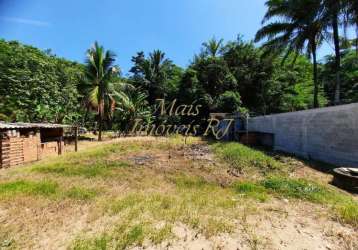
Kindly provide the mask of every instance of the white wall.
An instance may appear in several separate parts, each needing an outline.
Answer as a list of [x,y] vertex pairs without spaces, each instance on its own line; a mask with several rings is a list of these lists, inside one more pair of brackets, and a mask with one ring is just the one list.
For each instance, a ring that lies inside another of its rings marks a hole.
[[306,158],[310,158],[338,165],[358,167],[358,103],[343,105],[325,108],[294,112],[250,118],[248,124],[249,131],[265,132],[274,134],[274,149],[296,154]]

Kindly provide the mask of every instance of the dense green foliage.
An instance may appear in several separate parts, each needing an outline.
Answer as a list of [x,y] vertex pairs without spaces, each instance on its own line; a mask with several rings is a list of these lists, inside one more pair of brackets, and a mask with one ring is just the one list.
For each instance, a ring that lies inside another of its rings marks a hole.
[[[356,51],[346,51],[342,53],[341,68],[341,103],[349,103],[358,102],[358,57]],[[334,103],[334,90],[335,86],[334,79],[334,58],[331,56],[326,56],[326,63],[323,67],[321,74],[322,81],[328,98],[331,103]]]
[[130,71],[132,75],[130,79],[134,86],[145,92],[148,97],[149,105],[154,105],[156,99],[161,98],[169,98],[174,96],[176,91],[177,84],[180,78],[181,74],[181,69],[177,66],[170,60],[165,57],[165,53],[159,50],[155,50],[146,58],[144,52],[138,52],[137,55],[132,58],[133,66]]
[[[262,27],[257,33],[255,38],[256,42],[267,38],[267,41],[262,45],[266,53],[282,53],[282,50],[286,50],[283,60],[284,60],[293,52],[297,54],[301,53],[304,49],[313,59],[313,70],[314,92],[314,107],[318,107],[318,83],[317,56],[317,50],[323,40],[320,21],[317,16],[318,10],[321,6],[320,1],[314,0],[294,1],[290,0],[272,1],[268,0],[266,3],[268,9],[263,21],[264,23],[271,19],[271,22]],[[284,17],[281,19],[277,20],[278,17]]]
[[284,59],[291,53],[300,54],[304,49],[309,56],[312,56],[313,65],[314,97],[314,107],[319,107],[319,99],[318,95],[319,89],[317,50],[324,41],[329,41],[333,43],[334,51],[334,58],[332,66],[334,74],[334,99],[333,103],[336,105],[341,103],[341,76],[342,72],[341,65],[341,49],[348,44],[357,46],[357,40],[354,42],[343,42],[348,40],[339,36],[341,26],[345,31],[348,26],[355,26],[356,31],[358,31],[358,6],[357,1],[353,0],[267,0],[266,5],[268,9],[261,23],[265,24],[257,33],[255,38],[256,42],[265,39],[263,46],[267,54],[281,54],[284,50],[286,55]]
[[[341,103],[358,102],[358,54],[353,47],[357,45],[357,39],[347,39],[340,36],[342,28],[350,26],[357,28],[357,1],[345,0],[266,0],[267,11],[263,19],[263,27],[256,33],[255,41],[265,40],[260,48],[251,41],[244,41],[239,35],[237,40],[225,42],[221,39],[213,38],[203,44],[186,69],[177,66],[161,50],[155,50],[147,55],[141,51],[132,57],[133,66],[128,77],[122,77],[114,54],[97,44],[87,51],[87,59],[85,64],[72,62],[35,48],[12,41],[0,40],[0,120],[13,121],[76,123],[95,129],[118,129],[127,132],[138,118],[147,122],[190,123],[202,124],[211,112],[249,112],[256,115],[293,111]],[[201,105],[199,116],[192,117],[154,117],[155,105],[158,98],[164,99],[168,104],[177,98],[177,105]],[[317,50],[324,40],[333,44],[334,54],[326,56],[321,63],[317,58]]]
[[[226,44],[220,43],[222,47],[216,52],[214,57],[212,53],[206,52],[204,44],[203,52],[198,55],[183,75],[179,89],[179,98],[182,103],[190,103],[195,101],[203,105],[204,115],[211,111],[220,112],[229,112],[238,111],[238,107],[244,107],[257,114],[264,114],[299,110],[309,108],[313,106],[313,84],[311,68],[311,63],[306,57],[302,56],[295,58],[296,63],[292,65],[293,56],[290,56],[285,64],[281,63],[281,57],[263,57],[264,52],[261,48],[256,48],[252,42],[245,42],[240,37],[235,41],[231,41]],[[321,89],[318,93],[319,102],[323,105],[327,102]],[[225,98],[226,105],[222,102]],[[232,102],[228,108],[228,102]],[[231,95],[230,100],[228,95]]]
[[1,70],[0,79],[0,112],[2,120],[15,121],[45,121],[62,123],[63,122],[74,122],[80,118],[80,104],[82,96],[78,87],[82,83],[83,75],[83,66],[79,64],[48,54],[30,46],[23,45],[17,42],[7,42],[0,39],[0,66]]

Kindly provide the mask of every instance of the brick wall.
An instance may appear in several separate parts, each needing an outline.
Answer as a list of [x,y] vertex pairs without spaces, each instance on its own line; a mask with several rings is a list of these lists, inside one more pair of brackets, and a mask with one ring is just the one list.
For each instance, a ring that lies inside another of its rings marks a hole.
[[[58,142],[45,142],[47,143],[42,143],[40,147],[39,156],[40,159],[44,158],[48,156],[54,156],[59,154],[59,146],[60,146]],[[62,149],[64,149],[64,144],[63,142],[61,143]]]
[[23,143],[24,159],[24,163],[29,162],[35,161],[39,159],[39,155],[38,157],[39,151],[39,146],[41,142],[40,139],[40,134],[38,133],[34,134],[36,135],[31,135],[27,138],[23,138]]
[[[44,158],[48,156],[59,155],[59,142],[51,142],[41,143],[40,134],[39,132],[25,136],[20,136],[19,132],[13,131],[7,134],[4,133],[0,142],[0,168],[9,167],[25,163],[32,162]],[[62,152],[64,152],[64,142],[61,143],[62,148]]]
[[15,137],[11,137],[9,138],[5,138],[1,141],[2,155],[2,167],[8,167],[20,164],[24,162],[23,151],[23,142],[21,138]]

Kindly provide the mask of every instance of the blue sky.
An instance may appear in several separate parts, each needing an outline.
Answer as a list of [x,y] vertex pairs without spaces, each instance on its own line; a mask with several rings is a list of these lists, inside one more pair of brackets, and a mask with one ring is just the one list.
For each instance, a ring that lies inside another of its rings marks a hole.
[[[147,53],[155,49],[160,49],[177,64],[183,67],[187,66],[195,53],[199,52],[201,43],[213,37],[222,38],[226,41],[236,39],[238,34],[242,34],[245,40],[251,40],[261,25],[261,20],[265,12],[264,0],[132,0],[61,0],[57,1],[43,0],[0,0],[0,37],[9,40],[15,40],[44,49],[50,48],[56,55],[80,62],[84,62],[86,49],[96,40],[106,48],[114,51],[117,55],[118,63],[125,75],[131,66],[131,58],[138,50]],[[330,46],[326,45],[320,50],[320,56],[333,52]]]

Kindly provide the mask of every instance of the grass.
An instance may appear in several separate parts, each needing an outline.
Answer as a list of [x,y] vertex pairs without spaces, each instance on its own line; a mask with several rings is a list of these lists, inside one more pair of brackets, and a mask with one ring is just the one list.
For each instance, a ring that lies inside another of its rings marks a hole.
[[335,209],[337,213],[339,216],[338,218],[344,223],[350,224],[356,227],[358,227],[358,207],[357,202],[351,201],[348,200],[342,204],[337,204],[335,205]]
[[[175,191],[170,192],[170,194],[165,194],[157,192],[153,193],[132,193],[114,202],[110,203],[107,209],[112,214],[124,214],[128,217],[136,218],[140,215],[144,215],[156,221],[164,221],[172,224],[176,222],[180,222],[189,226],[194,229],[198,229],[208,237],[221,232],[228,232],[232,225],[229,220],[223,220],[222,217],[235,218],[238,214],[235,210],[237,202],[234,198],[236,194],[230,189],[226,189],[221,187],[217,184],[207,182],[200,177],[196,177],[179,175],[180,176],[168,178],[175,186]],[[215,218],[221,218],[216,220]]]
[[66,162],[53,163],[35,167],[31,170],[38,173],[51,174],[55,174],[69,177],[74,176],[81,176],[87,178],[91,178],[100,176],[105,177],[111,176],[113,172],[111,172],[117,168],[127,167],[131,165],[125,162],[108,163],[101,161],[95,161],[91,163],[86,163],[86,162],[75,165],[70,161],[65,163]]
[[60,158],[51,160],[53,161],[37,163],[31,167],[30,171],[37,173],[52,174],[69,177],[74,176],[78,176],[87,178],[100,177],[106,177],[113,176],[116,169],[126,168],[132,166],[127,162],[116,159],[110,160],[108,156],[140,150],[140,146],[132,143],[130,143],[126,146],[119,143],[113,144],[105,145],[101,147],[90,149],[86,151],[77,153],[70,153]]
[[191,176],[183,174],[181,174],[181,175],[173,177],[171,180],[179,189],[203,189],[213,187],[216,185],[207,181],[202,177],[198,176]]
[[303,179],[296,179],[288,178],[280,176],[274,176],[267,178],[260,183],[261,186],[279,196],[288,197],[311,201],[313,202],[324,203],[330,198],[337,196],[338,198],[338,193],[333,193],[329,188],[314,182]]
[[163,227],[153,230],[149,238],[155,245],[157,245],[168,239],[172,238],[173,237],[172,230],[172,225],[170,224],[165,224]]
[[11,197],[17,195],[22,195],[41,196],[50,197],[55,195],[58,191],[58,184],[54,182],[45,180],[44,181],[36,182],[21,180],[17,180],[19,181],[15,181],[3,183],[0,184],[0,197],[2,198]]
[[342,222],[349,224],[355,227],[358,227],[358,203],[349,196],[334,189],[315,182],[302,179],[296,179],[280,176],[272,176],[264,179],[264,180],[257,182],[239,182],[234,184],[233,187],[238,193],[247,195],[247,197],[253,198],[262,201],[266,201],[271,195],[279,198],[293,198],[326,205],[332,208],[337,219]]
[[244,145],[237,143],[231,142],[233,143],[215,143],[212,147],[217,156],[227,163],[231,167],[237,169],[241,173],[246,173],[248,174],[254,172],[251,170],[258,171],[264,174],[270,173],[274,171],[287,171],[287,166],[276,160],[272,157],[259,150],[253,149]]
[[234,224],[230,223],[227,219],[223,217],[221,218],[216,218],[210,217],[204,224],[205,230],[203,230],[204,236],[207,238],[209,238],[213,236],[218,235],[222,233],[231,233],[233,232],[235,227]]
[[[174,184],[174,190],[168,193],[156,192],[133,192],[113,201],[109,201],[106,205],[106,210],[109,215],[114,216],[119,215],[121,220],[111,232],[99,237],[101,240],[96,237],[83,240],[83,238],[74,242],[74,249],[89,249],[100,242],[105,242],[106,247],[101,249],[124,249],[129,246],[141,245],[144,240],[149,240],[152,244],[157,245],[166,240],[173,238],[172,228],[175,223],[182,223],[202,233],[205,237],[209,238],[220,233],[228,233],[233,231],[234,226],[232,220],[238,217],[238,212],[236,208],[237,201],[233,200],[235,194],[232,189],[222,188],[218,184],[207,182],[203,178],[184,175],[173,176],[168,177],[168,182]],[[163,225],[158,227],[158,223]]]
[[[358,211],[357,202],[347,195],[325,184],[298,178],[290,178],[288,173],[292,170],[288,163],[284,163],[263,152],[235,143],[215,143],[210,146],[221,161],[212,167],[213,171],[206,171],[206,165],[194,164],[194,159],[184,159],[182,152],[183,138],[175,136],[168,140],[156,139],[152,142],[130,142],[109,144],[77,153],[71,153],[61,157],[39,162],[24,168],[18,168],[8,181],[0,183],[0,199],[12,199],[12,203],[23,205],[15,199],[20,196],[31,196],[41,201],[45,198],[55,199],[61,208],[70,204],[77,208],[85,202],[88,221],[84,231],[80,232],[75,240],[69,243],[69,249],[126,249],[137,246],[162,246],[176,237],[173,228],[183,226],[209,239],[220,234],[229,234],[238,230],[237,222],[243,224],[253,249],[260,243],[249,222],[245,222],[244,217],[251,215],[260,216],[262,203],[277,198],[286,198],[321,204],[332,209],[334,215],[340,222],[358,226]],[[125,156],[131,157],[138,152],[153,155],[162,160],[162,166],[145,166],[137,167],[127,162]],[[9,238],[21,247],[25,241],[7,233],[3,240],[7,245]],[[227,174],[227,165],[244,173],[239,179]],[[179,151],[167,166],[162,157],[169,155],[166,150]],[[197,138],[187,138],[187,144],[198,143]],[[66,218],[72,208],[66,207]],[[50,218],[54,214],[42,212]],[[30,235],[31,230],[26,229],[25,235]],[[37,202],[32,209],[43,203]],[[93,227],[90,233],[86,233],[88,228]],[[32,223],[24,222],[30,228]],[[42,231],[37,228],[33,232]],[[0,236],[0,249],[2,239]]]
[[146,238],[147,239],[154,243],[153,244],[157,245],[173,236],[171,232],[172,226],[167,224],[160,228],[156,228],[151,225],[147,223],[138,223],[130,224],[130,221],[126,220],[122,220],[117,223],[113,230],[109,232],[103,233],[99,236],[96,237],[78,238],[73,242],[71,249],[76,250],[84,250],[91,249],[95,250],[100,249],[119,249],[123,250],[135,246],[141,246]]
[[286,197],[291,197],[318,203],[327,205],[331,206],[336,215],[337,219],[342,222],[350,224],[358,228],[358,203],[351,197],[345,194],[327,186],[324,186],[315,182],[309,181],[302,179],[291,179],[279,177],[272,177],[262,182],[262,185],[267,189],[274,192],[277,196],[278,195]]
[[263,187],[254,183],[241,181],[234,184],[233,187],[236,192],[240,194],[247,195],[245,196],[251,198],[261,201],[259,202],[264,202],[268,200],[269,199],[269,195],[267,194],[267,190]]
[[303,200],[316,203],[323,204],[332,208],[338,220],[352,225],[358,228],[358,203],[350,196],[339,191],[332,187],[312,181],[304,179],[289,178],[287,174],[291,170],[291,167],[277,160],[261,151],[248,147],[238,143],[215,143],[212,147],[215,153],[228,164],[243,173],[261,173],[264,177],[256,181],[246,180],[231,185],[235,191],[240,194],[263,202],[268,200],[270,196],[292,198]]
[[72,199],[81,200],[88,200],[92,199],[98,195],[98,193],[96,190],[92,189],[85,188],[79,187],[73,187],[71,188],[65,192],[66,196]]
[[79,200],[88,200],[93,198],[97,195],[97,191],[91,189],[78,187],[74,186],[67,190],[60,187],[58,183],[50,180],[45,180],[34,182],[35,181],[19,180],[17,181],[13,181],[2,183],[0,183],[0,199],[13,199],[19,196],[30,196],[51,198],[56,199],[60,199],[67,198]]
[[[49,161],[45,161],[33,164],[29,170],[34,173],[38,173],[61,176],[68,177],[76,176],[80,177],[89,178],[104,177],[102,178],[116,177],[118,170],[134,166],[130,163],[119,159],[118,156],[150,149],[166,150],[169,148],[178,146],[184,143],[183,137],[177,136],[172,136],[169,141],[167,140],[163,140],[143,142],[136,142],[116,143],[104,145],[81,152],[75,153],[69,153],[60,158],[54,158]],[[186,140],[189,145],[196,142],[200,139],[193,137],[188,137]]]
[[3,233],[1,229],[0,230],[0,248],[1,250],[12,249],[17,249],[16,244],[16,242],[11,237],[8,233]]
[[[110,234],[104,233],[97,237],[84,239],[79,238],[74,241],[71,249],[76,250],[97,250],[114,249],[123,250],[128,248],[132,246],[141,246],[145,238],[145,235],[151,234],[155,231],[153,229],[149,229],[146,225],[141,224],[137,224],[133,226],[128,225],[124,223],[125,224],[119,224]],[[162,238],[153,238],[153,240],[159,240]]]

